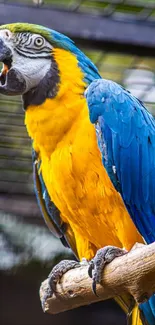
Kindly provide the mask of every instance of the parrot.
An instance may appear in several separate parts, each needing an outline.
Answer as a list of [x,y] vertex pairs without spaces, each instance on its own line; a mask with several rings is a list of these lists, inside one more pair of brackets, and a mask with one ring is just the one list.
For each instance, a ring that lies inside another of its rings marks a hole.
[[[102,139],[103,130],[99,130],[102,125],[97,120],[102,111],[102,107],[106,98],[106,94],[98,97],[92,86],[96,82],[102,83],[102,79],[97,68],[93,63],[75,44],[70,38],[50,28],[38,25],[25,23],[14,23],[0,26],[0,60],[3,64],[0,76],[0,93],[7,96],[21,95],[25,115],[25,123],[28,134],[32,141],[32,153],[34,188],[40,210],[47,225],[52,233],[67,247],[71,248],[78,261],[61,261],[59,266],[55,266],[50,275],[50,281],[49,296],[54,290],[54,286],[61,275],[71,268],[77,267],[84,258],[90,263],[88,271],[92,281],[92,289],[96,294],[96,284],[100,282],[101,268],[118,256],[124,255],[133,247],[136,242],[145,243],[140,234],[141,230],[131,219],[129,210],[125,205],[120,191],[121,182],[111,179],[112,169],[108,168],[105,162],[108,158],[103,154],[105,143]],[[133,306],[130,294],[125,294],[115,299],[127,314],[131,325],[155,324],[155,316],[152,310],[153,304],[152,297],[143,304]],[[130,115],[128,107],[126,121]],[[115,116],[110,118],[112,124]],[[128,131],[126,138],[128,139],[130,135]],[[119,100],[123,100],[122,93]],[[128,129],[124,127],[124,132]],[[115,95],[117,99],[117,90]]]

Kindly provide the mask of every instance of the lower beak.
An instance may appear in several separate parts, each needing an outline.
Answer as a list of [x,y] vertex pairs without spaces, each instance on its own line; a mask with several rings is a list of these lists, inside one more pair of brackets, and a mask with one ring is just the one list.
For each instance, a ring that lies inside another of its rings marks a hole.
[[12,96],[17,95],[21,95],[25,93],[26,89],[26,84],[25,80],[22,75],[17,69],[13,68],[11,68],[6,74],[6,76],[0,76],[0,81],[2,77],[4,82],[5,79],[5,83],[3,84],[0,82],[0,93],[6,95]]

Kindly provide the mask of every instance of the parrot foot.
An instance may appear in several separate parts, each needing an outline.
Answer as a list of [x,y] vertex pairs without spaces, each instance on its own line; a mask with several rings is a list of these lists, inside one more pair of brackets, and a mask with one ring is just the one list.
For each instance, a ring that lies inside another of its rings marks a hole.
[[106,264],[108,264],[112,261],[117,257],[127,254],[127,252],[125,249],[121,249],[113,246],[106,246],[106,247],[99,249],[96,254],[94,258],[90,261],[88,271],[89,276],[92,278],[92,290],[96,296],[98,296],[96,292],[96,286],[97,284],[101,284],[102,280],[102,273]]
[[48,298],[53,297],[51,296],[55,293],[56,295],[56,287],[57,283],[59,283],[62,277],[66,272],[70,270],[81,266],[82,265],[78,262],[73,260],[64,260],[54,266],[48,277],[48,281],[46,289],[46,292],[43,298],[42,299],[42,307],[44,312],[45,310],[45,303]]

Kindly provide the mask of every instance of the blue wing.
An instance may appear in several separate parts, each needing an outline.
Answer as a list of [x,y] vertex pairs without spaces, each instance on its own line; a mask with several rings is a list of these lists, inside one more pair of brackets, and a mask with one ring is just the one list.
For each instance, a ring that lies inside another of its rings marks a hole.
[[100,79],[92,82],[86,91],[86,96],[89,108],[90,118],[91,122],[96,124],[96,131],[99,147],[102,154],[103,163],[115,187],[121,194],[127,208],[137,228],[148,243],[155,241],[155,120],[140,101],[119,85],[109,80]]
[[[90,118],[91,122],[95,124],[98,143],[102,156],[102,160],[110,178],[116,188],[121,194],[127,208],[137,228],[148,243],[155,241],[155,120],[138,99],[137,99],[119,85],[109,80],[99,79],[92,82],[85,93],[89,109]],[[148,301],[140,305],[140,308],[143,312],[149,324],[155,325],[155,294]]]
[[79,257],[78,256],[76,248],[76,243],[74,234],[69,224],[64,224],[61,218],[59,210],[51,200],[44,182],[41,172],[39,171],[41,163],[36,153],[33,149],[32,153],[33,169],[33,174],[34,186],[35,192],[40,210],[45,221],[48,227],[51,231],[53,235],[60,239],[64,246],[69,247],[71,248],[75,255],[75,256]]

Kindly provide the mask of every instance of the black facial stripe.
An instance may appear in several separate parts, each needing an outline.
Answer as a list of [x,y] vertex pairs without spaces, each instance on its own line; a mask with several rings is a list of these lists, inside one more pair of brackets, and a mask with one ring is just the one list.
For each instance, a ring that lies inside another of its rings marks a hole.
[[51,49],[46,48],[42,49],[31,50],[31,48],[26,48],[26,50],[22,52],[26,53],[24,54],[29,53],[30,54],[31,52],[32,56],[34,54],[35,55],[36,54],[37,55],[43,53],[51,53]]
[[21,35],[20,34],[21,39],[20,37],[20,44],[22,45],[29,40],[29,38],[27,34],[23,39]]
[[38,50],[37,49],[37,54],[36,51],[35,51],[28,49],[22,50],[18,48],[17,48],[20,53],[24,53],[26,56],[27,52],[28,54],[32,54],[33,56],[38,57],[38,54],[45,53],[50,53],[51,55],[51,49],[50,51],[48,50],[49,51],[45,50]]
[[[38,52],[42,53],[40,52],[51,52],[52,49],[46,46],[45,47],[41,49],[42,48],[37,48],[37,47],[34,49],[30,48],[32,47],[25,46],[25,48],[32,51],[32,53]],[[23,50],[23,49],[21,50],[25,52],[27,52]]]
[[25,110],[26,110],[28,106],[33,105],[40,105],[48,98],[54,98],[56,95],[58,91],[60,82],[60,76],[57,64],[53,58],[52,56],[51,58],[51,67],[49,71],[47,72],[45,76],[36,87],[30,90],[22,96],[23,100],[24,111]]
[[[40,55],[40,57],[37,53],[36,55],[34,54],[28,53],[28,51],[23,52],[21,51],[17,48],[13,49],[20,55],[25,57],[28,58],[34,59],[39,58],[43,58],[47,59],[51,58],[51,54],[49,51],[49,55]],[[30,54],[32,55],[27,55]]]
[[[25,32],[23,33],[17,33],[14,40],[15,47],[14,48],[17,53],[24,56],[24,57],[33,58],[39,58],[37,57],[44,58],[49,57],[51,54],[52,47],[41,35],[37,34],[36,35],[29,32]],[[35,42],[35,40],[39,37],[43,40],[42,44],[41,44],[37,46]]]
[[31,35],[28,33],[17,33],[15,37],[15,43],[21,42],[22,44],[26,42],[27,42]]
[[27,38],[23,43],[23,44],[26,43],[26,45],[30,45],[32,43],[32,39],[28,37]]
[[17,44],[22,44],[24,40],[25,43],[25,37],[23,38],[22,39],[21,34],[17,34],[19,35],[16,35],[14,40],[14,44],[19,45]]

